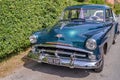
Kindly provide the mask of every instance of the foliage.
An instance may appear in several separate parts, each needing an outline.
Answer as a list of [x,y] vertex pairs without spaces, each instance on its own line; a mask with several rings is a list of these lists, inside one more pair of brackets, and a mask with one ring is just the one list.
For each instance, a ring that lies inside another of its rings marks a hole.
[[120,14],[120,4],[119,3],[115,3],[114,5],[107,3],[105,3],[105,0],[89,0],[89,3],[96,4],[104,4],[108,5],[114,10],[116,14]]
[[84,2],[86,0],[76,0],[74,1],[80,2]]
[[74,1],[68,0],[34,0],[0,0],[0,60],[5,57],[13,53],[16,53],[24,49],[29,46],[30,46],[29,37],[33,32],[39,30],[43,28],[41,27],[50,27],[57,21],[60,14],[64,7],[69,6],[67,5],[72,5]]
[[116,14],[120,14],[120,4],[118,3],[117,2],[114,6],[115,12]]
[[103,0],[89,0],[90,3],[97,4],[104,4],[106,2]]

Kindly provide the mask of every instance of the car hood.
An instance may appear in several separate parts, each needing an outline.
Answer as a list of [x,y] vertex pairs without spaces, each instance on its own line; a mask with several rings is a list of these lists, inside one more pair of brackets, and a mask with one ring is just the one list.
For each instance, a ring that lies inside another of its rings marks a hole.
[[104,30],[105,26],[104,28],[104,23],[87,22],[86,22],[60,22],[54,26],[49,32],[47,32],[46,36],[42,36],[44,37],[44,41],[42,42],[47,43],[57,43],[68,44],[78,48],[84,48],[85,44],[85,42],[87,39],[92,37],[92,36],[97,34]]

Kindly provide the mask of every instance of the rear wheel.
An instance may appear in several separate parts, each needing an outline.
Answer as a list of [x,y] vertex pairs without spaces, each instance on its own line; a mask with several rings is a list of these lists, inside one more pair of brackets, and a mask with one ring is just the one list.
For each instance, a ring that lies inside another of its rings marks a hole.
[[113,41],[112,45],[113,44],[117,43],[116,42],[116,39],[117,35],[115,34]]

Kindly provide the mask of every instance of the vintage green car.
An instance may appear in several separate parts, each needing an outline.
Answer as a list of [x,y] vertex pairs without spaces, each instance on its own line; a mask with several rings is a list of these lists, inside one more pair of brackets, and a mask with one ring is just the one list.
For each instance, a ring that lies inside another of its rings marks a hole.
[[116,37],[119,32],[118,29],[118,23],[116,20],[115,15],[111,8],[109,6],[103,5],[87,4],[83,4],[85,5],[78,5],[70,6],[64,9],[60,19],[53,27],[49,30],[48,31],[44,29],[45,30],[38,31],[33,34],[30,37],[30,41],[33,45],[32,50],[29,52],[28,57],[35,61],[40,62],[56,65],[60,66],[64,66],[72,68],[91,69],[92,69],[96,72],[100,72],[103,70],[104,60],[104,56],[108,51],[113,43],[115,43]]

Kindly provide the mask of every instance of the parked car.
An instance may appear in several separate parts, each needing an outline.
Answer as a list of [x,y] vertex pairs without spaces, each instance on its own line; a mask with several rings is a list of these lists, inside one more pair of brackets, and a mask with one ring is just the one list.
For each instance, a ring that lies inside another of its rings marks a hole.
[[103,70],[104,60],[104,55],[107,54],[108,51],[113,43],[115,43],[117,34],[118,34],[118,24],[115,19],[115,17],[112,10],[109,6],[103,5],[94,5],[96,4],[90,5],[87,4],[83,5],[78,5],[70,6],[64,9],[61,17],[59,21],[49,30],[48,31],[44,29],[45,30],[38,31],[33,34],[30,37],[30,41],[33,45],[33,46],[29,54],[28,53],[28,57],[38,62],[46,63],[60,66],[64,66],[72,68],[91,69],[95,71],[96,72],[100,72]]

